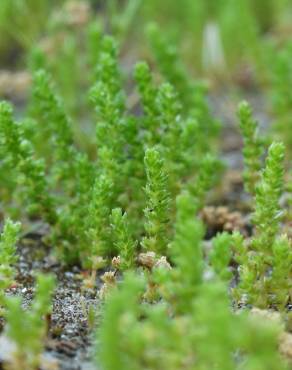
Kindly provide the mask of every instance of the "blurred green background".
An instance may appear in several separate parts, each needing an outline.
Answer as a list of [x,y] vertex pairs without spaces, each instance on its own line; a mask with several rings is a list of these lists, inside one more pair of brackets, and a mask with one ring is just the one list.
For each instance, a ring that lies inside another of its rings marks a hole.
[[[1,0],[0,15],[0,95],[19,101],[24,101],[29,89],[31,71],[43,66],[50,71],[65,101],[68,110],[72,115],[78,114],[86,109],[84,92],[91,84],[94,78],[95,57],[98,53],[98,44],[102,34],[107,33],[115,36],[119,44],[121,62],[126,76],[135,61],[145,58],[157,70],[162,59],[167,57],[170,62],[179,57],[191,76],[208,79],[211,87],[238,86],[247,89],[264,86],[271,80],[271,68],[274,63],[275,52],[284,48],[290,41],[292,34],[292,4],[290,0],[126,0]],[[162,47],[164,56],[160,57]]]

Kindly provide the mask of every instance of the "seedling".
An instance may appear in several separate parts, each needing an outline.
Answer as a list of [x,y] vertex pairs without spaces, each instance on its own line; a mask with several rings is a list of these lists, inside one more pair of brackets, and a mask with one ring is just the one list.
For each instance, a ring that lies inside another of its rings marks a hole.
[[45,165],[43,159],[34,159],[34,150],[31,142],[25,139],[21,123],[17,123],[14,119],[12,113],[12,108],[7,102],[1,102],[0,107],[0,123],[3,149],[6,153],[11,172],[16,170],[16,177],[23,187],[22,191],[29,213],[35,215],[41,215],[50,223],[54,224],[56,221],[56,212],[52,198],[48,192],[48,183],[45,174]]
[[281,143],[274,143],[270,146],[266,162],[266,166],[261,175],[261,180],[256,188],[255,205],[255,211],[253,215],[253,223],[255,227],[255,234],[248,245],[244,247],[244,242],[242,238],[236,237],[235,244],[238,253],[236,257],[239,264],[240,281],[238,289],[235,289],[236,294],[247,294],[247,300],[259,307],[266,307],[273,304],[283,309],[290,298],[291,291],[287,288],[291,282],[291,245],[286,236],[279,237],[280,225],[281,220],[283,217],[283,212],[279,204],[279,200],[283,189],[283,177],[284,145]]
[[144,209],[146,220],[145,226],[146,236],[142,241],[142,246],[147,250],[152,250],[161,253],[165,253],[168,241],[167,228],[169,217],[168,215],[170,204],[169,196],[167,188],[167,175],[165,171],[163,162],[158,151],[154,149],[148,149],[145,154],[145,163],[147,178],[147,182],[145,190],[147,197],[147,207]]
[[51,311],[51,299],[55,284],[55,279],[50,275],[38,275],[37,280],[36,292],[35,297],[29,310],[25,312],[22,306],[22,300],[18,297],[9,297],[5,298],[6,313],[5,316],[7,322],[6,331],[7,337],[13,341],[16,346],[16,351],[13,357],[12,362],[9,366],[14,370],[24,369],[29,370],[38,369],[41,363],[41,355],[44,348],[44,341],[48,330],[47,316]]
[[245,167],[243,175],[244,183],[246,191],[253,195],[255,194],[256,190],[256,185],[258,181],[260,176],[261,162],[261,157],[263,153],[263,142],[260,137],[258,131],[258,126],[257,121],[253,118],[252,114],[252,110],[247,102],[242,102],[239,106],[238,111],[238,115],[240,122],[240,128],[244,143],[243,151],[244,163]]
[[3,304],[5,290],[11,285],[16,274],[15,270],[14,265],[17,260],[16,251],[16,244],[19,238],[19,234],[21,226],[21,224],[12,222],[10,219],[6,219],[4,226],[3,231],[0,238],[0,295],[0,302],[2,306]]

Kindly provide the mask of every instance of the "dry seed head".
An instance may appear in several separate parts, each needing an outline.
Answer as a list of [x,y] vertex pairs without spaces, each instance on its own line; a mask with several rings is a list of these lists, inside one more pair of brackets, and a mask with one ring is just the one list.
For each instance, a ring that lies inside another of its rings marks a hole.
[[290,333],[285,332],[280,335],[279,352],[290,362],[292,363],[292,334]]
[[245,223],[241,213],[237,211],[231,212],[227,207],[223,206],[215,207],[210,206],[208,207],[204,207],[201,213],[201,216],[204,222],[211,227],[227,231],[244,231]]
[[155,252],[149,251],[151,252],[141,253],[139,254],[137,260],[138,264],[144,267],[146,267],[150,269],[152,269],[156,262],[156,256]]
[[114,256],[111,262],[112,266],[116,269],[119,269],[121,264],[121,258],[120,256],[116,256],[115,258]]
[[171,269],[171,266],[167,260],[165,256],[163,256],[155,263],[154,268],[160,268],[169,269],[167,270]]
[[272,321],[276,323],[281,323],[281,317],[280,313],[275,311],[267,310],[256,308],[255,307],[251,309],[250,314],[253,316],[257,316],[269,321]]
[[104,273],[101,277],[101,279],[104,283],[109,284],[115,284],[116,282],[115,272],[113,271],[108,271]]

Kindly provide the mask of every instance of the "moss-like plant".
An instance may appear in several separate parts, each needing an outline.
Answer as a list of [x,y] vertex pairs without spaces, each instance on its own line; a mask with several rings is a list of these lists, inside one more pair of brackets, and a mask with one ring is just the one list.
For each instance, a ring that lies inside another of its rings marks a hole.
[[57,178],[66,179],[74,176],[74,156],[76,156],[76,152],[74,149],[72,128],[69,120],[66,114],[61,100],[55,92],[52,86],[52,82],[47,72],[40,70],[34,74],[33,91],[33,112],[40,122],[38,134],[38,143],[42,142],[47,138],[49,138],[51,145],[54,149],[53,152],[50,151],[51,162],[55,168]]
[[181,178],[189,178],[193,171],[197,170],[201,163],[202,156],[210,146],[207,142],[205,133],[207,117],[203,115],[209,115],[205,102],[205,93],[201,92],[197,92],[200,96],[202,100],[202,104],[198,103],[194,103],[195,109],[197,113],[182,109],[182,102],[175,86],[169,83],[163,83],[159,86],[155,85],[152,78],[149,67],[146,63],[141,62],[136,65],[135,72],[135,80],[136,80],[144,114],[143,117],[140,134],[143,138],[146,146],[158,146],[164,157],[170,173],[170,189],[177,195],[180,190]]
[[[266,307],[271,304],[274,304],[283,309],[290,298],[291,291],[287,288],[291,282],[291,267],[286,266],[284,260],[280,262],[281,257],[287,261],[291,261],[291,245],[289,240],[285,237],[279,237],[280,227],[280,223],[283,216],[283,212],[279,204],[280,197],[283,189],[283,179],[284,169],[283,165],[284,157],[284,145],[281,143],[274,143],[270,146],[266,162],[266,166],[262,173],[260,182],[256,188],[255,205],[255,211],[252,218],[255,229],[255,234],[248,245],[244,248],[244,240],[237,237],[235,245],[238,253],[236,258],[240,265],[239,268],[240,279],[239,288],[234,291],[241,294],[247,294],[247,300],[252,303],[260,307]],[[279,267],[282,262],[282,268]]]
[[110,370],[119,369],[123,370],[129,369],[129,365],[132,361],[130,356],[128,361],[121,357],[124,345],[120,335],[124,329],[122,321],[127,317],[131,320],[134,320],[137,313],[139,296],[143,291],[143,281],[136,279],[135,274],[130,274],[125,277],[125,284],[123,284],[124,288],[119,291],[115,290],[108,299],[103,320],[103,324],[98,331],[97,340],[98,338],[97,344],[96,359],[97,363],[102,362],[105,369]]
[[177,309],[180,311],[186,311],[197,292],[197,290],[202,281],[203,267],[203,258],[202,241],[204,233],[204,229],[203,225],[199,220],[195,218],[196,203],[190,194],[186,192],[178,196],[176,201],[177,209],[174,238],[170,246],[170,251],[171,259],[176,267],[173,273],[173,287],[169,289],[171,292],[173,303],[177,302]]
[[[151,73],[150,68],[146,62],[138,62],[135,67],[134,76],[137,83],[138,89],[143,107],[144,113],[147,116],[149,116],[155,119],[157,113],[157,109],[155,101],[157,94],[157,89],[154,84]],[[151,122],[148,123],[151,124]]]
[[203,133],[208,135],[209,139],[217,135],[219,126],[219,123],[211,117],[207,103],[206,96],[207,86],[202,82],[196,82],[190,78],[189,74],[181,60],[176,46],[172,40],[170,40],[160,32],[158,26],[152,23],[148,28],[148,37],[155,57],[160,70],[164,77],[175,87],[178,92],[180,99],[184,106],[185,111],[191,114],[191,116],[199,120],[200,126]]
[[11,171],[17,171],[16,176],[17,180],[21,183],[22,187],[23,197],[28,208],[29,213],[36,215],[41,215],[50,223],[54,224],[57,217],[53,199],[49,193],[48,181],[45,174],[45,162],[41,159],[36,159],[32,143],[27,140],[24,136],[22,125],[14,120],[12,113],[12,108],[7,102],[1,102],[0,107],[0,123],[2,140],[1,144],[9,162]]
[[3,306],[4,291],[11,285],[16,274],[14,266],[13,266],[17,260],[16,251],[16,244],[19,238],[19,235],[21,224],[12,222],[10,219],[6,219],[4,226],[3,231],[0,238],[0,277],[1,275],[0,284],[0,302]]
[[119,208],[115,208],[117,209],[113,209],[110,217],[111,225],[114,236],[113,237],[114,242],[118,253],[121,258],[121,262],[120,265],[121,269],[129,269],[134,267],[135,257],[136,252],[137,248],[137,241],[134,240],[130,232],[130,229],[128,221],[127,213],[122,214],[122,210]]
[[231,248],[233,240],[231,235],[226,232],[218,234],[212,239],[212,243],[213,247],[210,254],[209,259],[210,257],[210,262],[213,268],[215,273],[223,280],[227,280],[231,278],[232,274],[229,268],[229,266],[232,256],[232,248]]
[[214,155],[207,153],[207,155],[202,159],[200,168],[198,169],[198,173],[195,179],[190,180],[187,185],[189,191],[193,197],[193,201],[197,203],[197,211],[201,209],[204,206],[208,193],[212,188],[215,184],[219,173],[222,167],[222,163]]
[[167,177],[164,167],[164,163],[158,151],[154,149],[147,149],[145,153],[145,159],[144,159],[147,177],[147,183],[145,188],[145,192],[147,197],[147,206],[144,211],[146,219],[145,227],[146,235],[141,242],[144,249],[154,251],[158,253],[165,253],[168,242],[168,227],[170,207],[170,202],[168,190]]
[[244,163],[245,167],[243,175],[244,182],[245,188],[251,195],[254,195],[256,190],[256,185],[258,181],[260,176],[261,162],[261,156],[263,153],[263,141],[260,137],[258,131],[258,125],[256,121],[253,117],[252,110],[247,102],[242,102],[239,106],[238,111],[238,115],[240,122],[240,128],[244,143],[243,152]]
[[94,259],[95,256],[106,256],[111,254],[115,249],[112,243],[110,224],[110,218],[112,199],[112,192],[113,184],[110,178],[102,175],[96,179],[92,192],[92,197],[90,200],[89,211],[87,219],[85,224],[86,226],[85,232],[87,233],[86,243],[90,243],[90,259]]
[[[67,263],[82,261],[85,266],[92,266],[97,257],[111,257],[118,252],[112,234],[110,215],[113,209],[119,208],[126,212],[128,220],[129,235],[133,235],[133,240],[138,240],[145,250],[165,254],[173,228],[171,222],[175,219],[173,199],[187,186],[196,199],[198,211],[201,207],[219,166],[211,155],[204,157],[209,151],[204,126],[211,117],[202,91],[192,92],[201,99],[192,112],[184,111],[176,88],[166,82],[159,85],[154,84],[149,67],[144,62],[137,65],[135,74],[144,114],[134,118],[128,109],[126,96],[123,86],[123,78],[118,62],[118,49],[113,37],[102,37],[99,30],[93,29],[93,34],[98,38],[99,46],[95,52],[95,84],[89,94],[96,112],[96,153],[91,153],[91,160],[86,152],[79,150],[75,142],[73,123],[68,117],[62,100],[56,91],[49,73],[43,70],[34,71],[32,98],[29,111],[29,117],[19,123],[13,120],[11,110],[5,102],[2,106],[3,143],[1,152],[6,153],[5,166],[10,169],[11,191],[23,194],[19,204],[27,203],[32,215],[43,218],[52,225],[51,242],[58,247],[57,254]],[[12,168],[17,168],[17,176],[13,174]],[[19,178],[25,186],[18,186]]]
[[18,297],[9,297],[5,298],[6,313],[5,316],[7,322],[6,335],[13,341],[16,346],[16,351],[10,366],[14,370],[24,369],[29,370],[38,369],[41,363],[41,355],[44,348],[44,342],[48,327],[47,315],[51,312],[51,299],[55,284],[55,279],[50,275],[38,275],[35,297],[29,310],[25,311],[21,306],[23,301]]
[[283,216],[283,211],[281,208],[279,203],[281,195],[283,191],[284,181],[284,160],[285,148],[282,143],[273,143],[269,149],[265,167],[261,176],[261,181],[256,189],[255,204],[255,211],[253,217],[253,222],[256,228],[256,235],[253,241],[253,244],[256,249],[263,250],[268,250],[275,240],[276,236],[279,231],[280,226],[280,222]]
[[[205,283],[200,286],[197,296],[191,301],[183,315],[173,314],[171,307],[162,302],[151,305],[142,304],[141,299],[145,285],[140,277],[131,274],[126,276],[125,280],[118,289],[114,290],[108,298],[105,305],[104,317],[98,330],[96,349],[96,364],[101,365],[106,370],[130,369],[141,370],[147,368],[155,369],[166,368],[173,370],[184,368],[188,370],[213,368],[225,370],[243,369],[249,370],[270,368],[274,370],[286,368],[277,350],[279,336],[281,328],[277,324],[264,321],[260,318],[250,318],[244,313],[234,314],[229,307],[227,291],[224,284],[216,282]],[[234,357],[234,353],[241,354]]]
[[[116,43],[114,39],[110,37],[104,37],[101,42],[101,48],[99,57],[99,61],[96,68],[96,76],[97,82],[90,91],[90,98],[94,106],[97,118],[96,133],[99,163],[101,171],[107,176],[110,176],[113,181],[113,186],[112,191],[115,199],[118,198],[123,190],[122,188],[125,183],[125,158],[126,154],[125,149],[126,142],[125,137],[125,133],[128,122],[125,117],[126,102],[121,80],[121,73],[118,65],[117,56],[118,51]],[[117,175],[119,179],[116,182]]]

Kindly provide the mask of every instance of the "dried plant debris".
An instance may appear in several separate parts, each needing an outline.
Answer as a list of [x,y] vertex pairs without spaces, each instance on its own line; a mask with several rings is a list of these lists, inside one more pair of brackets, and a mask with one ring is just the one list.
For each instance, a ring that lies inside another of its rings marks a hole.
[[246,230],[248,226],[247,220],[242,214],[241,212],[237,211],[231,211],[225,206],[220,206],[216,207],[212,206],[207,206],[202,209],[201,214],[202,219],[207,226],[210,230],[210,233],[216,234],[216,232],[222,231],[226,231],[230,232],[235,231],[240,231],[246,234]]

